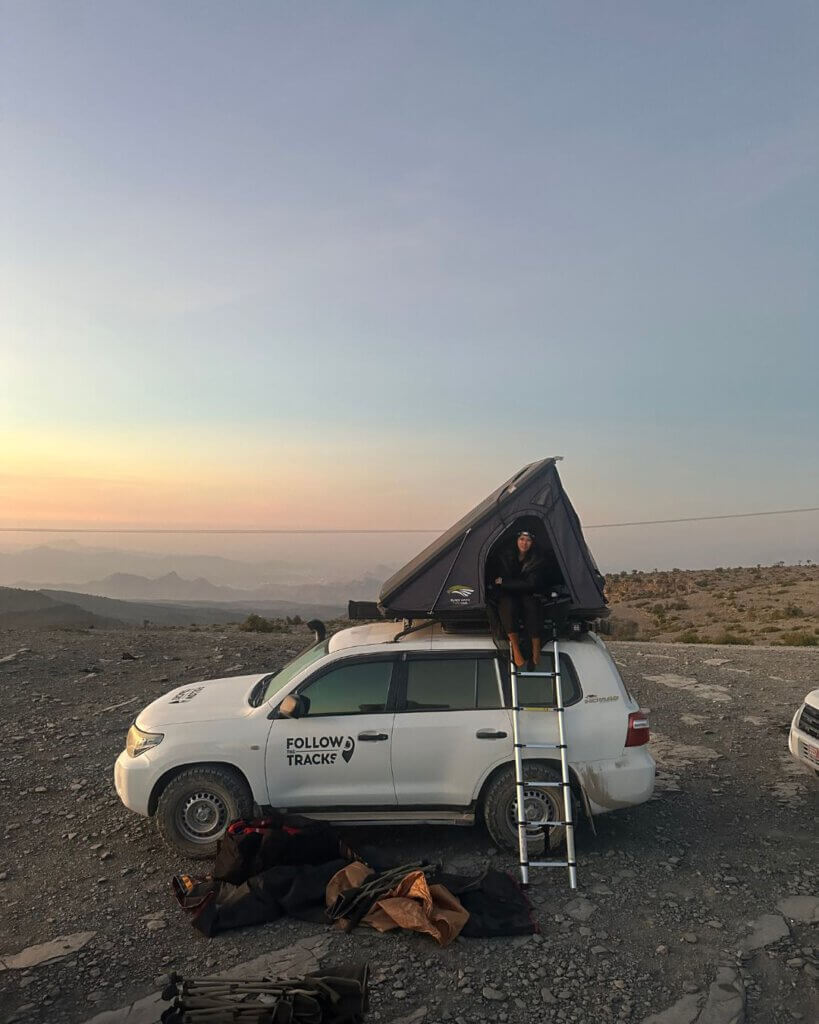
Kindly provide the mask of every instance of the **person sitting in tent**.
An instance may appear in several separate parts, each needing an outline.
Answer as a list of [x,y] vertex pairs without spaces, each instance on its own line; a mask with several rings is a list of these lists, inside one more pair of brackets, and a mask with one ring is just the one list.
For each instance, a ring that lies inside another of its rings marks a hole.
[[519,623],[522,619],[531,642],[532,662],[536,667],[540,657],[541,644],[542,612],[540,603],[534,595],[541,587],[545,561],[536,544],[533,536],[528,530],[521,530],[517,535],[515,547],[500,553],[498,561],[498,575],[493,582],[501,591],[498,603],[498,613],[504,630],[507,636],[515,663],[519,669],[526,661],[520,646]]

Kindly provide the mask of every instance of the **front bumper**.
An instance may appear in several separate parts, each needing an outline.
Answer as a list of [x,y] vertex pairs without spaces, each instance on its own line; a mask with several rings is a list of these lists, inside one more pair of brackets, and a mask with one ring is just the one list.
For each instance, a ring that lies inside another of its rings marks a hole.
[[117,794],[124,805],[131,810],[144,816],[149,816],[149,802],[157,776],[157,771],[150,761],[148,752],[134,758],[128,755],[127,751],[123,750],[114,764],[114,781]]
[[812,736],[798,727],[804,704],[796,713],[793,719],[789,735],[789,750],[794,759],[802,765],[815,772],[819,772],[819,738]]

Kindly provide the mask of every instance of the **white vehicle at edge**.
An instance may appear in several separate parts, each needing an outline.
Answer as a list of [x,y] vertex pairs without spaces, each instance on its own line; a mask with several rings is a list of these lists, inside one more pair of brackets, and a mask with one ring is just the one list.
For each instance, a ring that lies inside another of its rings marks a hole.
[[[115,766],[115,786],[122,802],[138,814],[154,816],[163,839],[188,856],[210,856],[229,821],[269,806],[348,824],[472,824],[482,818],[496,843],[516,849],[516,812],[508,668],[488,634],[448,633],[434,622],[395,641],[401,624],[386,622],[348,628],[311,646],[276,674],[239,676],[184,685],[152,702],[138,715]],[[655,765],[646,745],[649,736],[647,715],[631,697],[603,643],[593,633],[560,643],[566,729],[574,797],[589,817],[649,800],[654,788]],[[554,680],[520,679],[521,704],[538,710],[521,715],[522,741],[557,743],[557,715],[549,713]],[[562,820],[559,790],[534,787],[524,793],[524,809],[528,820]],[[534,780],[559,779],[559,761],[528,751],[526,771]],[[551,654],[545,652],[540,668],[550,669]],[[552,844],[560,840],[562,829],[553,828]]]
[[789,734],[789,750],[793,757],[802,765],[819,774],[819,687],[807,694],[802,704],[797,710],[793,718]]

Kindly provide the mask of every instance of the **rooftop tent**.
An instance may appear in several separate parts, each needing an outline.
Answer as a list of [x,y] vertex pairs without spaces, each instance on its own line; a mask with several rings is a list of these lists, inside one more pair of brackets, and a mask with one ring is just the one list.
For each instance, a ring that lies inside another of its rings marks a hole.
[[518,529],[529,529],[547,558],[547,586],[564,594],[567,600],[561,614],[579,618],[592,618],[605,613],[604,581],[583,538],[580,522],[560,481],[554,457],[527,465],[385,582],[378,602],[384,615],[403,618],[476,619],[486,616],[487,563],[491,572],[492,557],[500,545],[513,543]]

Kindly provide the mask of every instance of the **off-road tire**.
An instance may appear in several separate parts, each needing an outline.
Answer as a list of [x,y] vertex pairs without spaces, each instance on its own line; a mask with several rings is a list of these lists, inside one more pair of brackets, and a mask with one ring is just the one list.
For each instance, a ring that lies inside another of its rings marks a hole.
[[213,765],[193,767],[181,771],[167,785],[159,797],[155,817],[157,829],[166,844],[186,857],[196,859],[214,857],[218,842],[230,821],[251,815],[253,803],[250,789],[239,773],[229,767]]
[[[491,837],[500,848],[518,851],[518,835],[515,823],[515,804],[517,798],[514,765],[508,765],[497,774],[490,784],[483,798],[482,807],[484,822]],[[525,796],[525,801],[541,801],[544,811],[541,818],[552,820],[564,820],[562,789],[558,788],[532,789]],[[538,763],[524,762],[524,780],[560,782],[560,771],[552,766]],[[559,849],[565,842],[565,827],[536,830],[541,834],[545,833],[545,843],[540,839],[533,843],[534,849],[529,852]],[[572,795],[573,820],[577,824],[579,809],[576,798]]]

